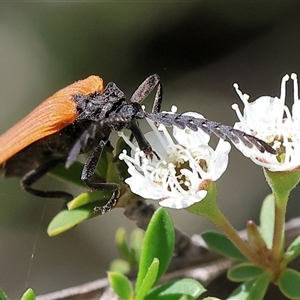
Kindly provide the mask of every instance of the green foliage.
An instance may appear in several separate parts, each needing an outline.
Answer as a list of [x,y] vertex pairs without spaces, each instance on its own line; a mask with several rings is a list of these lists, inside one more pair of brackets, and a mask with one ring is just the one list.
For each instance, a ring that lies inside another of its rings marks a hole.
[[[111,192],[105,191],[90,191],[88,192],[83,192],[67,204],[67,208],[56,215],[50,223],[47,231],[49,236],[54,236],[62,233],[70,229],[84,221],[102,214],[94,214],[93,209],[96,206],[104,206],[111,197]],[[124,185],[119,177],[119,167],[123,166],[119,160],[114,159],[113,147],[109,144],[104,147],[104,149],[100,160],[95,171],[95,180],[102,182],[112,182],[120,184],[121,188],[121,195],[128,193],[128,189]],[[67,170],[64,165],[60,165],[50,172],[53,176],[76,185],[86,188],[86,186],[81,179],[81,173],[83,168],[83,164],[79,162],[74,162]]]
[[[205,290],[197,281],[189,279],[180,280],[155,287],[153,286],[165,272],[167,269],[173,254],[175,240],[173,223],[170,215],[166,209],[160,208],[154,214],[149,224],[142,244],[139,264],[138,269],[138,274],[134,294],[127,278],[122,274],[114,272],[109,272],[109,279],[112,287],[117,295],[122,299],[179,299],[197,299]],[[118,231],[116,238],[119,250],[127,260],[132,261],[132,253],[137,251],[131,251],[132,247],[137,249],[140,244],[140,237],[136,238],[135,235],[132,235],[130,247],[126,241],[124,229]]]
[[280,276],[278,281],[278,285],[281,291],[284,295],[290,299],[299,299],[300,297],[300,273],[294,270],[287,268],[289,269],[284,270],[282,274]]
[[139,283],[139,287],[136,282],[136,299],[144,299],[144,298],[157,280],[158,279],[159,265],[160,265],[159,260],[155,257],[152,262],[147,269],[145,274],[143,267],[139,269],[139,275],[142,271],[143,273],[144,277],[139,276],[140,280]]
[[8,300],[8,299],[5,293],[3,293],[5,292],[0,289],[0,300]]
[[167,210],[160,208],[154,214],[148,226],[144,239],[141,255],[135,291],[137,292],[141,286],[148,269],[152,263],[154,258],[157,258],[159,261],[159,268],[156,280],[160,278],[166,270],[170,262],[173,253],[175,241],[175,236],[173,224],[171,217]]
[[269,274],[262,274],[254,279],[243,283],[226,299],[229,300],[261,300],[263,299],[271,279],[271,275]]
[[94,192],[87,192],[80,195],[76,198],[71,201],[70,207],[72,207],[71,210],[67,209],[61,211],[53,218],[48,227],[47,232],[49,236],[54,236],[64,232],[72,228],[82,222],[98,215],[93,212],[93,207],[98,206],[104,205],[107,201],[107,197],[108,193],[100,192],[96,191]]
[[251,263],[243,263],[236,265],[229,270],[227,274],[227,276],[231,281],[238,282],[242,282],[251,280],[263,274],[264,272],[263,268],[258,267]]
[[261,234],[266,243],[268,249],[272,248],[273,239],[275,211],[275,207],[274,198],[273,194],[270,194],[264,199],[261,210],[260,215],[260,226]]
[[[34,300],[36,299],[34,291],[30,288],[29,289],[25,291],[23,295],[21,296],[20,300]],[[0,289],[0,300],[9,300],[5,293]]]
[[300,236],[298,236],[290,245],[287,249],[285,253],[285,263],[287,264],[289,263],[298,256],[299,256],[300,252]]
[[142,230],[138,229],[133,230],[130,236],[130,243],[127,242],[126,237],[126,233],[124,228],[119,228],[116,234],[116,244],[122,259],[116,259],[111,263],[110,268],[111,271],[119,272],[125,274],[129,272],[132,268],[137,267],[140,259],[140,255],[144,236],[144,232]]
[[31,289],[29,289],[22,295],[21,300],[33,300],[37,299],[35,297],[34,291]]
[[108,272],[108,277],[110,284],[114,291],[120,298],[125,300],[134,299],[133,296],[133,290],[132,285],[128,278],[122,274],[115,272]]
[[227,257],[236,259],[237,260],[242,261],[246,261],[247,259],[227,237],[223,234],[218,233],[214,232],[207,232],[203,234],[202,233],[202,237],[209,247],[210,248],[216,252]]
[[192,279],[186,279],[182,279],[158,286],[152,289],[149,293],[145,298],[145,300],[157,299],[174,300],[181,299],[183,294],[186,298],[184,299],[196,299],[202,294],[206,291],[198,282]]

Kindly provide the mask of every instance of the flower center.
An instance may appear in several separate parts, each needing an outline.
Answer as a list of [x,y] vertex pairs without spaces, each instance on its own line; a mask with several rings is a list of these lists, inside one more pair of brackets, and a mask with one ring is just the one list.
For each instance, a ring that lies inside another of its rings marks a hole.
[[169,145],[167,152],[168,158],[167,157],[168,162],[164,161],[158,163],[150,176],[153,178],[154,182],[171,192],[175,191],[180,193],[184,192],[189,194],[193,194],[198,191],[194,188],[199,186],[195,181],[201,181],[203,172],[208,172],[208,165],[207,161],[203,158],[201,158],[201,153],[194,152],[187,149],[182,146],[177,144],[178,145]]

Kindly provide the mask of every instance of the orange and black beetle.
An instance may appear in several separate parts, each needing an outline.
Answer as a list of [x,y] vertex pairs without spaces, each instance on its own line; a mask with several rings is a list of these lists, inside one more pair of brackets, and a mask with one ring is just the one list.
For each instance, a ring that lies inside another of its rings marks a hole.
[[61,198],[68,200],[74,198],[70,194],[60,191],[43,191],[32,188],[31,185],[59,163],[65,163],[68,168],[80,153],[91,152],[84,165],[81,178],[90,188],[95,189],[112,191],[112,197],[106,205],[98,210],[103,214],[114,205],[119,195],[119,185],[112,183],[94,183],[92,178],[103,148],[108,141],[109,136],[112,130],[118,130],[127,129],[131,130],[140,147],[146,154],[151,156],[154,152],[138,127],[137,119],[145,117],[145,113],[139,103],[157,86],[156,100],[153,107],[158,111],[160,107],[162,90],[158,75],[152,75],[145,80],[131,97],[131,101],[127,103],[125,95],[114,83],[110,83],[104,88],[102,79],[97,76],[90,76],[83,80],[74,83],[60,90],[43,102],[27,116],[0,137],[0,164],[5,176],[14,176],[21,177],[21,184],[25,190],[34,195],[42,197]]
[[[82,171],[81,178],[89,188],[100,190],[108,190],[112,192],[110,200],[102,207],[95,208],[95,210],[104,213],[112,208],[115,204],[119,195],[119,185],[115,183],[97,183],[92,181],[94,173],[104,147],[107,143],[111,132],[129,129],[143,152],[151,158],[155,153],[141,131],[138,125],[138,119],[147,118],[166,126],[176,126],[182,129],[187,127],[195,131],[199,128],[209,134],[213,133],[222,138],[229,138],[234,144],[240,141],[249,147],[255,146],[261,151],[276,152],[263,141],[236,129],[219,123],[200,118],[170,113],[160,113],[162,98],[162,86],[158,75],[154,74],[148,77],[133,94],[129,102],[127,101],[124,93],[112,82],[103,87],[103,80],[97,76],[90,76],[83,80],[74,83],[60,90],[43,102],[27,116],[0,137],[0,167],[4,172],[5,176],[16,176],[21,177],[21,184],[25,190],[34,195],[42,197],[61,198],[68,200],[73,199],[72,195],[62,191],[41,191],[31,187],[37,180],[60,163],[64,163],[68,167],[74,162],[80,153],[90,152]],[[144,111],[140,104],[156,86],[157,90],[151,114]]]

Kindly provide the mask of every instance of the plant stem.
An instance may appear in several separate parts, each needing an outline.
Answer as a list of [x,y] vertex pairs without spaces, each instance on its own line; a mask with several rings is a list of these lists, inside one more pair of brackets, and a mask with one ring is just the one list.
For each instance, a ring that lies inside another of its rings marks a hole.
[[220,210],[217,203],[216,198],[216,187],[214,182],[210,182],[208,186],[208,195],[203,200],[192,206],[186,209],[189,211],[196,214],[201,215],[205,217],[216,225],[226,236],[239,250],[244,256],[257,265],[264,267],[266,266],[266,262],[249,246],[249,244],[242,239]]
[[214,210],[214,214],[210,216],[206,216],[209,220],[213,222],[226,236],[239,250],[242,254],[255,264],[260,266],[265,267],[265,265],[264,261],[262,261],[260,256],[252,250],[248,243],[243,240],[239,235],[238,233],[229,222],[219,209],[217,210],[219,211]]
[[273,236],[272,256],[274,261],[278,263],[282,254],[285,236],[284,235],[284,231],[285,219],[287,204],[288,195],[285,196],[287,197],[282,197],[279,199],[278,195],[275,194],[275,220]]

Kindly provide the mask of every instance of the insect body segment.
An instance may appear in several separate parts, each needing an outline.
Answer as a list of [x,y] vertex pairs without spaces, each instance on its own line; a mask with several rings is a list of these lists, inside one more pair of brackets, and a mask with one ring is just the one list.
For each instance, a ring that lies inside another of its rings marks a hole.
[[75,121],[79,114],[76,102],[72,99],[77,94],[81,94],[86,95],[92,92],[101,92],[103,89],[103,80],[97,76],[91,76],[83,80],[78,81],[60,90],[43,102],[28,115],[0,137],[0,165],[6,161],[17,153],[33,143],[45,137],[60,131],[67,126]]
[[[209,134],[213,133],[223,139],[227,137],[234,143],[241,142],[250,147],[256,146],[260,151],[274,153],[273,149],[264,142],[250,135],[219,123],[183,115],[162,113],[160,111],[162,100],[162,86],[158,75],[154,74],[148,77],[133,94],[128,102],[124,93],[113,83],[108,83],[104,90],[102,78],[95,76],[91,76],[68,86],[62,89],[43,102],[30,114],[0,137],[0,166],[4,170],[5,176],[15,176],[22,177],[21,182],[24,189],[30,193],[40,197],[61,198],[68,200],[72,199],[72,195],[61,191],[41,191],[31,187],[35,182],[58,164],[63,163],[68,168],[76,159],[79,154],[90,152],[82,171],[81,178],[90,189],[111,191],[112,195],[107,204],[101,207],[95,207],[95,211],[102,213],[109,211],[115,204],[119,196],[120,187],[117,183],[96,182],[92,180],[104,147],[109,141],[109,137],[112,131],[130,130],[140,149],[151,159],[156,154],[140,129],[137,120],[148,118],[159,124],[167,126],[177,126],[182,129],[187,127],[195,131],[200,128]],[[155,88],[157,89],[151,114],[145,112],[140,104]]]
[[93,182],[93,176],[104,147],[108,141],[111,131],[126,129],[131,130],[142,150],[150,155],[154,152],[140,130],[136,119],[144,118],[144,111],[138,102],[142,101],[155,87],[160,84],[158,75],[154,75],[146,79],[131,99],[132,102],[127,102],[125,95],[114,83],[108,83],[104,90],[102,78],[95,76],[91,76],[84,80],[75,83],[59,91],[40,104],[35,110],[0,137],[0,166],[4,172],[5,176],[16,176],[21,177],[21,185],[25,190],[34,195],[42,197],[72,199],[72,195],[61,191],[41,191],[31,187],[34,183],[59,163],[64,163],[68,168],[76,159],[78,154],[82,153],[91,152],[84,165],[81,176],[82,180],[92,189],[112,191],[112,197],[105,206],[95,209],[103,213],[111,209],[119,195],[119,185],[112,183],[99,183]]

